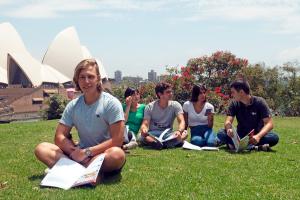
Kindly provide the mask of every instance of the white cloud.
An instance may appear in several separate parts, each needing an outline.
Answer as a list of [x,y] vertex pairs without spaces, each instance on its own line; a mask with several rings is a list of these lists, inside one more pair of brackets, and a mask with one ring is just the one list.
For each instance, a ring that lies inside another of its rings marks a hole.
[[284,50],[279,53],[279,56],[278,56],[281,62],[285,62],[295,60],[300,60],[300,45],[299,47],[287,49]]
[[94,5],[88,1],[78,0],[71,0],[73,1],[67,0],[61,1],[57,0],[54,0],[50,1],[39,1],[35,2],[31,1],[31,2],[27,4],[23,2],[22,3],[20,2],[21,6],[18,7],[17,5],[13,8],[5,12],[4,12],[7,16],[19,18],[50,18],[62,16],[63,11],[64,12],[81,11],[88,10],[92,10],[94,7]]
[[[176,21],[180,20],[195,21],[213,20],[236,21],[257,21],[266,23],[266,27],[272,32],[290,34],[300,33],[300,0],[92,0],[43,0],[29,0],[31,1],[19,0],[14,1],[8,0],[0,0],[0,5],[3,4],[4,9],[0,10],[0,14],[12,17],[21,18],[47,18],[60,17],[77,12],[88,11],[92,15],[104,18],[121,19],[130,12],[140,11],[149,12],[163,12],[168,9],[169,17]],[[7,9],[5,4],[8,4]]]
[[10,0],[0,0],[0,5],[8,5],[12,3]]
[[191,21],[201,21],[209,19],[213,19],[229,21],[262,21],[267,23],[273,27],[272,32],[283,33],[300,33],[300,1],[296,0],[246,0],[242,1],[238,0],[203,0],[201,1],[190,1],[190,7],[194,7],[193,11],[191,16],[186,17],[186,20]]
[[[154,1],[149,1],[127,0],[98,0],[94,1],[78,0],[62,0],[40,1],[26,1],[21,0],[14,2],[14,6],[11,7],[2,12],[4,15],[17,18],[46,18],[61,17],[68,13],[75,12],[90,11],[94,12],[95,16],[104,17],[106,18],[110,16],[110,17],[115,18],[115,13],[117,17],[121,14],[115,11],[154,11],[159,10],[165,6],[170,0]],[[7,0],[0,0],[0,6],[2,2],[8,4],[8,3],[12,4],[12,2]]]

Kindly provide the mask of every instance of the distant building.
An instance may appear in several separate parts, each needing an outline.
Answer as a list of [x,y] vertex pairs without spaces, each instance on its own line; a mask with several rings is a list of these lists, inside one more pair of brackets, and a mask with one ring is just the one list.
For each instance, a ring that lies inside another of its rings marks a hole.
[[122,80],[122,72],[120,70],[116,70],[118,71],[115,71],[115,81],[116,83],[120,83]]
[[133,82],[133,83],[137,84],[141,82],[142,80],[143,82],[143,78],[138,76],[136,77],[128,76],[124,76],[123,79],[125,81]]
[[152,71],[148,72],[148,81],[152,82],[156,82],[157,80],[157,74],[154,70],[150,70]]

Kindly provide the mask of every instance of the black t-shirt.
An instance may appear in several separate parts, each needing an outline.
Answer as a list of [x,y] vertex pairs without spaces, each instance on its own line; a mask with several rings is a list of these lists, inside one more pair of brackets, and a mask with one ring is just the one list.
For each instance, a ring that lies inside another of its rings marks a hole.
[[264,125],[263,119],[266,118],[271,117],[271,114],[268,106],[266,102],[263,98],[254,96],[252,96],[250,105],[247,106],[241,102],[233,101],[230,104],[228,109],[227,116],[237,117],[237,123],[238,121],[237,131],[239,135],[241,138],[248,134],[252,129],[254,129],[256,134],[261,130]]

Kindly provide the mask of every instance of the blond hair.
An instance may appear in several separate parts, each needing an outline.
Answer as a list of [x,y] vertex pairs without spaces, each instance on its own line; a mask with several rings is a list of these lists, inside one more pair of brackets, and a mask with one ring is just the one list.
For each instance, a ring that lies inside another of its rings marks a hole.
[[81,90],[79,86],[78,79],[79,81],[79,75],[82,70],[87,68],[91,66],[95,68],[96,69],[96,73],[99,80],[97,84],[97,89],[100,93],[102,91],[102,87],[101,78],[100,74],[99,67],[95,59],[84,59],[76,66],[73,78],[73,81],[75,85],[75,89],[78,91],[82,91]]

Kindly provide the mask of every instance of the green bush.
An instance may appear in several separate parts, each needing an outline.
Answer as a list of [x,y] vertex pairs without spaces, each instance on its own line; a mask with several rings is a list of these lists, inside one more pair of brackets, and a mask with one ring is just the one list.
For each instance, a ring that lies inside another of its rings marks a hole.
[[49,119],[47,120],[56,119],[60,119],[65,108],[68,102],[68,101],[64,96],[57,94],[56,94],[52,96],[46,101],[46,103],[49,107],[43,111],[43,115],[42,113],[44,119]]

